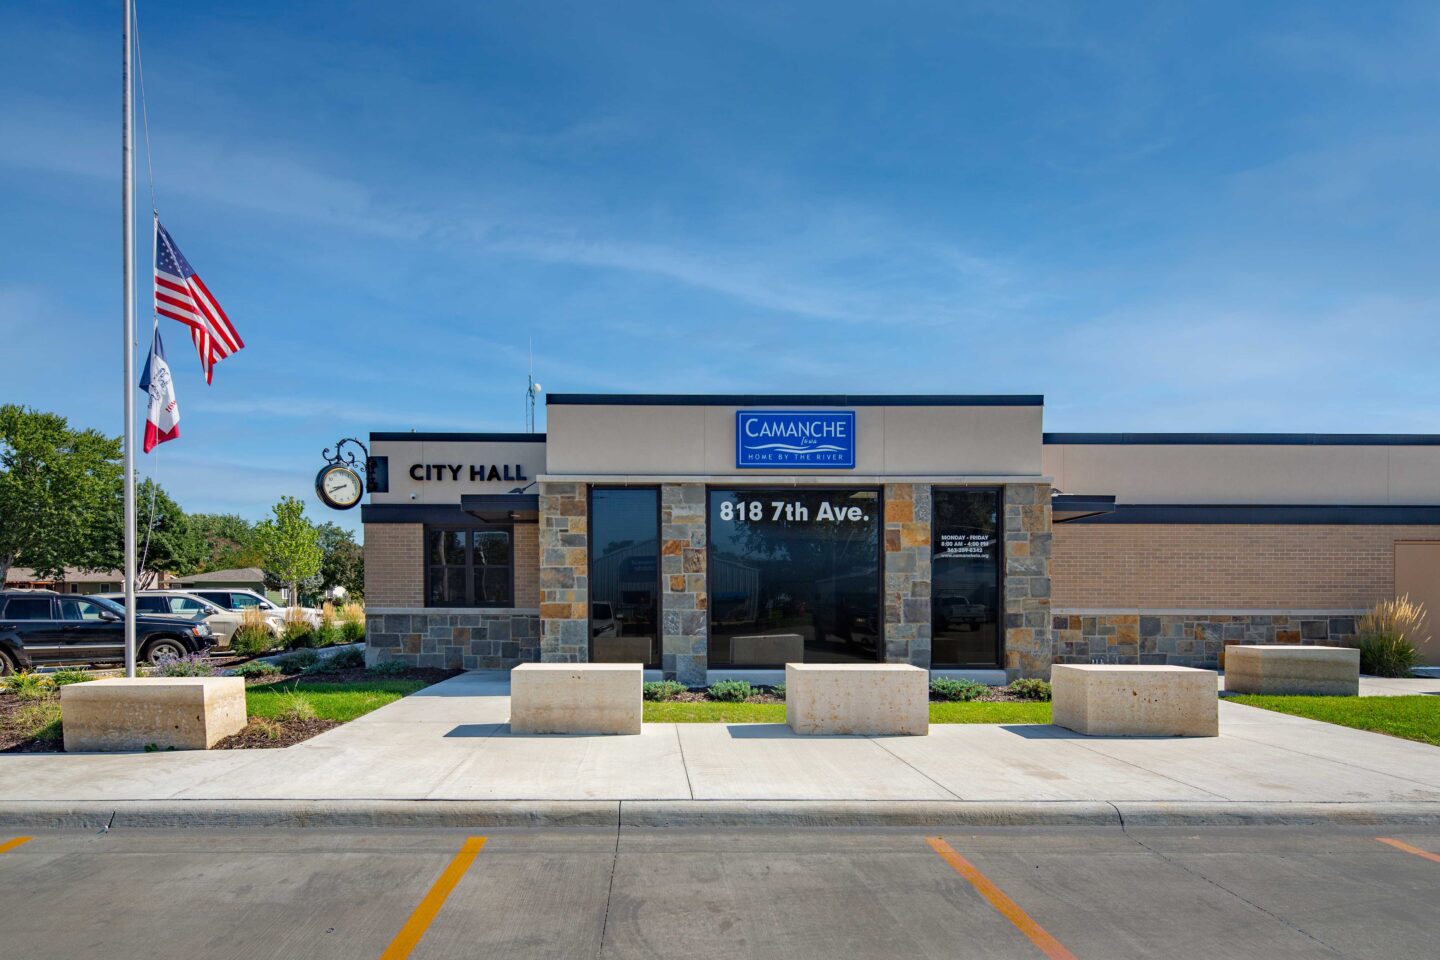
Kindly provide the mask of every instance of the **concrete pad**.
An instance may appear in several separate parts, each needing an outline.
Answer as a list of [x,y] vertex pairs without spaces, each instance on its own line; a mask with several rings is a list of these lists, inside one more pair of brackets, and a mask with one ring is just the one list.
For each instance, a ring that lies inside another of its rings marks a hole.
[[253,764],[204,779],[174,794],[173,799],[401,799],[421,797],[460,765],[467,757],[466,749],[417,749],[413,746],[357,743],[334,747],[256,751],[271,754],[263,763]]
[[134,754],[19,754],[0,756],[0,801],[60,799],[82,801],[108,801],[168,798],[200,781],[266,761],[265,754],[277,754],[282,751],[225,751],[207,752],[158,752]]
[[516,734],[503,728],[491,737],[476,742],[476,747],[456,768],[422,795],[429,799],[683,799],[691,796],[679,742],[673,724],[645,724],[639,735],[620,738],[601,735],[543,736]]
[[165,750],[203,750],[246,727],[247,719],[244,678],[235,677],[117,677],[66,685],[60,689],[64,741],[67,752],[106,751],[141,751],[149,747]]
[[1430,677],[1396,678],[1383,678],[1363,675],[1360,679],[1360,696],[1395,696],[1440,695],[1440,678]]
[[1213,738],[1077,738],[1077,745],[1231,800],[1244,801],[1308,800],[1318,802],[1340,802],[1440,800],[1440,790],[1408,780],[1235,737],[1224,736]]
[[802,735],[926,735],[929,724],[928,699],[928,671],[918,667],[901,664],[830,664],[786,663],[786,720],[791,729]]
[[1055,724],[1083,734],[1097,736],[1166,736],[1213,737],[1218,735],[1218,712],[1215,671],[1164,665],[1140,665],[1055,664],[1052,668],[1052,715]]
[[1225,688],[1226,692],[1281,695],[1358,696],[1360,652],[1357,648],[1328,646],[1302,646],[1286,644],[1234,645],[1225,648]]
[[643,664],[603,664],[525,663],[511,670],[511,707],[510,726],[513,732],[529,734],[640,734],[643,717]]
[[780,724],[675,724],[695,799],[957,799],[954,795],[870,739],[854,737],[824,738],[800,735]]
[[1091,800],[1099,798],[1115,801],[1196,801],[1220,799],[1217,795],[1103,755],[1081,749],[1065,733],[1047,725],[1007,726],[971,724],[935,724],[928,738],[886,738],[877,744],[964,800]]

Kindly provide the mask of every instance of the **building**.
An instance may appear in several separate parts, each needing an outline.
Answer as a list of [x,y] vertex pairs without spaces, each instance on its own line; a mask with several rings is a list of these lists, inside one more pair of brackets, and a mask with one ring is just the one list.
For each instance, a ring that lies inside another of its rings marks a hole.
[[[75,594],[93,594],[124,589],[124,570],[86,570],[67,566],[60,577],[43,577],[30,568],[13,567],[6,572],[4,583],[5,589],[46,589]],[[157,586],[165,587],[168,575],[161,573],[157,575]]]
[[752,396],[550,395],[547,434],[372,433],[374,482],[363,510],[369,657],[448,667],[504,667],[527,661],[638,661],[689,684],[705,683],[708,670],[777,667],[788,661],[885,661],[1008,677],[1045,676],[1054,662],[1161,663],[1215,667],[1227,642],[1334,643],[1353,637],[1357,615],[1374,602],[1403,593],[1440,608],[1440,435],[1045,434],[1040,396]]
[[172,586],[179,589],[226,589],[249,590],[264,596],[266,592],[263,570],[253,568],[243,568],[223,569],[173,578]]

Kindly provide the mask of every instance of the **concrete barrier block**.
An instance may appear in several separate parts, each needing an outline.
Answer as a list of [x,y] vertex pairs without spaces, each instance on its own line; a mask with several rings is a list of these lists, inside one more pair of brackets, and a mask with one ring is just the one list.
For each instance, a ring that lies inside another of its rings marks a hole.
[[643,665],[639,663],[621,664],[586,663],[582,664],[525,663],[511,670],[511,730],[515,733],[544,734],[641,734],[643,709]]
[[914,666],[898,664],[822,664],[788,663],[786,667],[786,720],[794,733],[810,735],[882,735],[889,734],[928,735],[928,671]]
[[1091,736],[1219,736],[1216,671],[1164,665],[1056,665],[1052,666],[1052,723]]
[[1225,650],[1225,688],[1228,692],[1262,694],[1356,696],[1359,692],[1359,650],[1351,647],[1278,645],[1231,645]]
[[61,705],[64,742],[66,752],[117,751],[139,751],[151,745],[159,749],[208,749],[220,740],[245,728],[247,716],[244,679],[237,677],[153,677],[145,678],[111,678],[67,685],[61,688]]

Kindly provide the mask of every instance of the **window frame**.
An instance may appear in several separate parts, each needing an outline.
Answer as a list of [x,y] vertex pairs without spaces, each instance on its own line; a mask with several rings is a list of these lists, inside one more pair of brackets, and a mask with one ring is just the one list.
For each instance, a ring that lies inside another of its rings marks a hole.
[[[663,492],[659,484],[590,484],[586,493],[587,571],[593,569],[596,540],[594,533],[594,495],[597,490],[642,490],[654,492],[655,501],[655,525],[656,541],[655,564],[655,593],[656,635],[653,649],[655,660],[644,665],[645,669],[662,669],[664,654],[664,584],[662,543],[663,525]],[[588,582],[593,585],[587,592],[587,618],[586,623],[587,645],[587,659],[594,663],[594,639],[593,632],[595,596],[592,577]],[[612,599],[612,614],[616,605]]]
[[[1007,648],[1006,639],[1006,593],[1005,486],[990,484],[965,485],[961,484],[938,484],[931,487],[930,529],[931,537],[931,603],[930,607],[932,660],[930,669],[959,670],[986,670],[1005,669]],[[996,662],[992,664],[936,662],[933,658],[935,639],[935,610],[938,596],[935,584],[934,559],[933,552],[938,541],[937,530],[939,515],[935,500],[937,494],[954,491],[991,493],[996,499],[996,591],[997,613]]]
[[[430,609],[515,609],[515,524],[465,523],[424,523],[422,532],[423,606]],[[498,567],[498,564],[475,564],[475,538],[469,534],[476,532],[502,532],[506,534],[508,546],[508,596],[502,603],[476,602],[474,578],[477,567]],[[465,599],[461,602],[437,602],[432,599],[432,571],[437,568],[442,569],[460,568],[461,565],[452,563],[432,564],[430,553],[432,532],[453,532],[466,531],[465,550]]]

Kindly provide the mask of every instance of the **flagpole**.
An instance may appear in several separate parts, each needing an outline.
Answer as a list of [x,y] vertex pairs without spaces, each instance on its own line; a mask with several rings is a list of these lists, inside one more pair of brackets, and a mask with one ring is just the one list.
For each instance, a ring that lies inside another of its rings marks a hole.
[[125,671],[127,678],[136,676],[135,540],[136,536],[134,426],[134,348],[135,326],[134,308],[135,292],[134,269],[133,194],[134,161],[132,144],[133,98],[131,75],[133,0],[123,0],[125,6],[122,69],[123,95],[122,126],[122,196],[124,303],[124,374],[123,379],[124,401],[123,467],[124,471],[124,531],[123,535],[125,611],[124,627],[125,641]]

